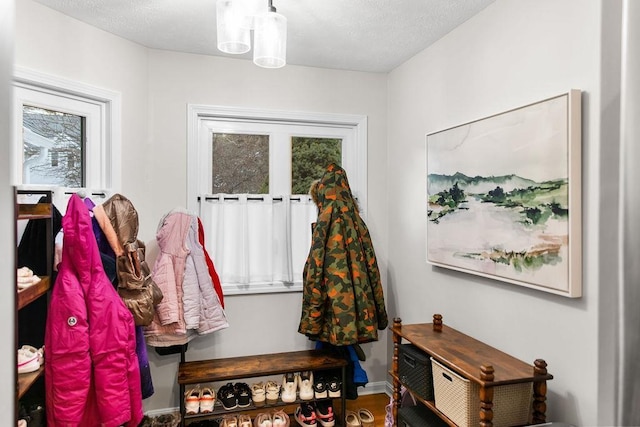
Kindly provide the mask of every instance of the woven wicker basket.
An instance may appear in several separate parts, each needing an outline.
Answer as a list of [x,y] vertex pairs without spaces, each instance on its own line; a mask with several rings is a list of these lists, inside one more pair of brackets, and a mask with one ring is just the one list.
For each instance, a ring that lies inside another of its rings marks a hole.
[[[462,377],[436,361],[432,358],[432,365],[435,401],[435,406],[439,410],[458,426],[462,427],[479,426],[480,412],[479,384]],[[493,427],[504,427],[527,424],[531,413],[532,403],[532,383],[521,383],[494,387],[493,404]]]

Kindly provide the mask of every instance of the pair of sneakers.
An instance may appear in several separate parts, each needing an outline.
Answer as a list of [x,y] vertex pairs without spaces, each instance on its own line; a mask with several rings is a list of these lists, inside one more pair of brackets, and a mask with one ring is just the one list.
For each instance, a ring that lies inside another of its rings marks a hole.
[[247,407],[251,404],[252,390],[248,385],[249,384],[239,382],[234,384],[228,383],[219,389],[217,396],[218,399],[226,410],[230,410],[239,407],[243,408]]
[[316,399],[331,398],[336,398],[341,397],[342,381],[335,375],[330,376],[325,379],[325,377],[321,375],[318,375],[313,385],[314,394]]
[[281,398],[283,402],[288,403],[295,402],[298,396],[302,400],[308,401],[314,399],[313,380],[313,372],[309,371],[305,371],[298,373],[287,373],[283,376]]
[[320,426],[325,427],[331,427],[335,426],[335,417],[331,400],[320,400],[315,402],[302,402],[296,409],[294,415],[297,422],[303,427],[316,427]]
[[251,397],[253,402],[256,407],[262,407],[266,404],[276,404],[280,396],[280,385],[274,381],[270,380],[266,382],[260,382],[252,384],[251,389]]
[[17,366],[19,374],[33,372],[38,370],[44,362],[44,352],[43,348],[37,350],[34,346],[24,345],[17,351]]
[[254,427],[290,427],[290,420],[288,415],[284,411],[280,410],[277,410],[272,413],[260,413],[255,417],[254,422]]
[[252,424],[250,416],[245,414],[239,415],[226,415],[220,420],[219,427],[252,427]]
[[216,395],[213,389],[209,387],[200,388],[199,386],[196,387],[185,392],[185,414],[192,415],[200,413],[209,413],[213,412],[214,404],[215,406]]

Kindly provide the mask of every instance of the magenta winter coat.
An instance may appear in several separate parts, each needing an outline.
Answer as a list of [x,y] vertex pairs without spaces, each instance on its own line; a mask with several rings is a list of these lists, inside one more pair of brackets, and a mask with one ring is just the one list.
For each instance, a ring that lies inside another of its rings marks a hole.
[[135,350],[135,334],[133,317],[122,301],[104,272],[88,210],[77,195],[72,195],[62,221],[64,236],[62,261],[59,266],[59,272],[52,292],[45,333],[45,374],[47,427],[94,427],[138,426],[143,416],[139,367]]

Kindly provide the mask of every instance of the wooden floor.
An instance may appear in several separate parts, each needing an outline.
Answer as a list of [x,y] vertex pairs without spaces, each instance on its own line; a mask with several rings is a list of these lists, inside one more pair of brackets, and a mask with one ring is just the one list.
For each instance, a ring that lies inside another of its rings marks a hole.
[[390,397],[384,393],[380,394],[361,395],[355,400],[347,400],[347,410],[356,411],[360,408],[366,408],[374,415],[376,427],[384,427],[384,423],[386,412],[384,407],[390,403]]

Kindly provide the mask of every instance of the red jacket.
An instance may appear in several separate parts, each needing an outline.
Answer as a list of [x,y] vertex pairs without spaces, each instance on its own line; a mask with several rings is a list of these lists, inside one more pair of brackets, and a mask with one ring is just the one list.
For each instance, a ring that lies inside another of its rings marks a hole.
[[52,291],[45,333],[45,373],[47,426],[52,427],[95,427],[138,426],[143,416],[139,366],[135,349],[136,343],[133,317],[124,304],[104,272],[92,226],[89,212],[77,195],[72,195],[66,213],[62,221],[64,234],[63,253],[58,275]]

